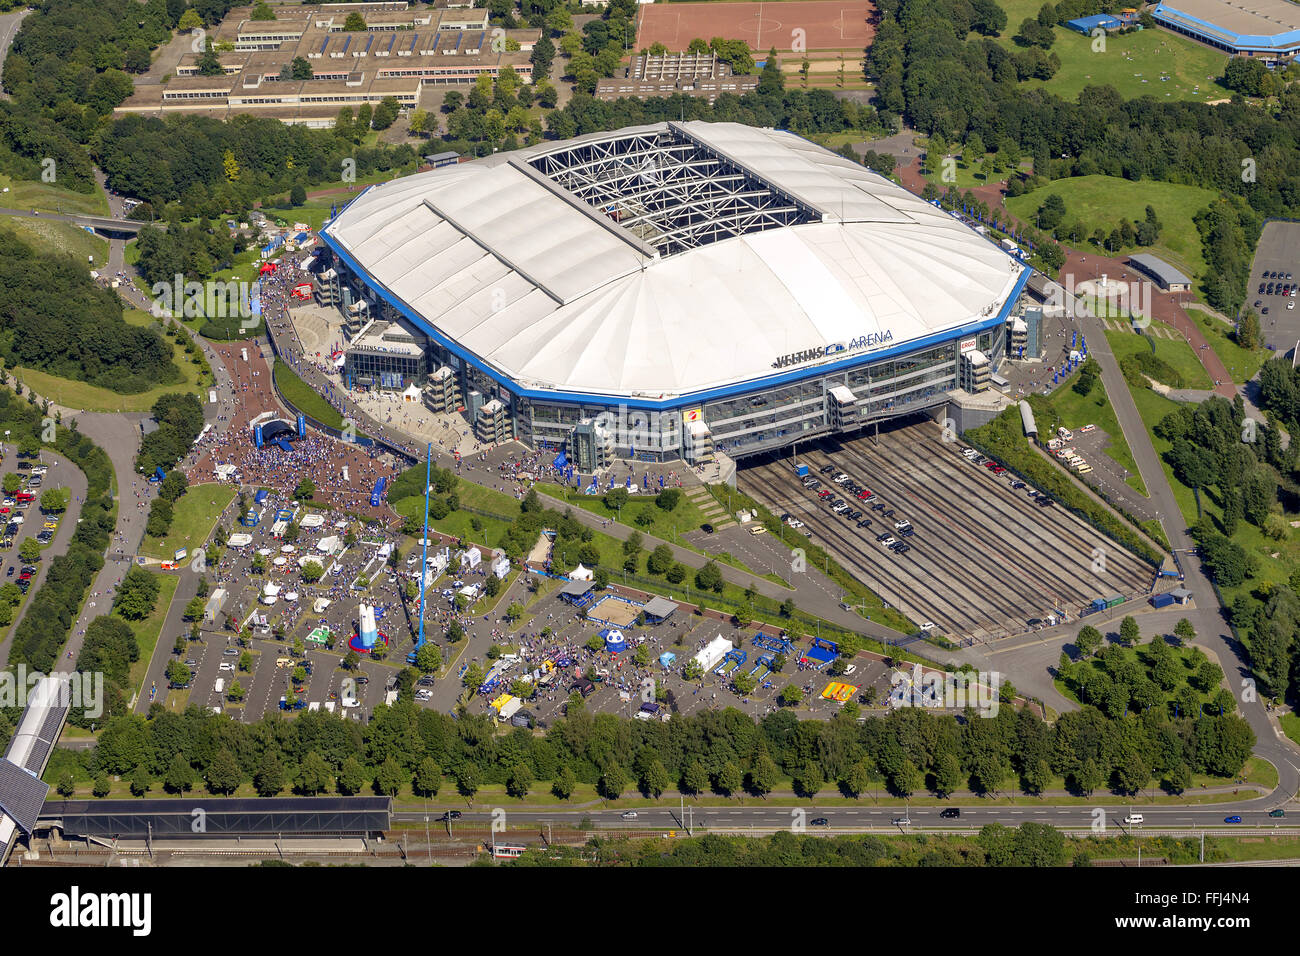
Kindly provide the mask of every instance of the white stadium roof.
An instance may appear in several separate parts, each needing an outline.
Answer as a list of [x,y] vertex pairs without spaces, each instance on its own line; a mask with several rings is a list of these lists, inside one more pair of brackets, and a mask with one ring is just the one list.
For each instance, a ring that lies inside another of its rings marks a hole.
[[[527,389],[652,399],[685,395],[772,376],[777,358],[840,343],[862,353],[967,326],[998,314],[1025,267],[946,213],[864,168],[792,134],[734,124],[691,121],[632,128],[546,144],[372,186],[322,231],[328,243],[356,265],[376,291],[500,376]],[[819,359],[802,356],[795,364],[811,369]]]

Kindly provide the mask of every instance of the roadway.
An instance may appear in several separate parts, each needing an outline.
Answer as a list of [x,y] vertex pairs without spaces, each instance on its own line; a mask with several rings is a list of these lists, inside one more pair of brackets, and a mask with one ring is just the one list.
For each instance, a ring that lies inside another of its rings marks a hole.
[[1100,319],[1088,315],[1077,320],[1090,342],[1090,354],[1098,360],[1104,385],[1149,495],[1161,516],[1160,522],[1172,547],[1183,553],[1184,586],[1193,592],[1194,607],[1184,609],[1197,634],[1196,643],[1217,656],[1225,673],[1224,685],[1236,696],[1240,711],[1258,737],[1255,753],[1273,763],[1279,771],[1279,793],[1294,794],[1300,787],[1300,750],[1284,736],[1256,693],[1246,653],[1233,636],[1211,584],[1198,559],[1190,553],[1195,546],[1144,423],[1105,336]]
[[[815,800],[796,807],[758,803],[746,806],[686,806],[685,818],[679,807],[637,808],[634,819],[623,819],[624,810],[595,808],[507,810],[507,825],[516,826],[522,822],[572,827],[583,817],[589,817],[596,830],[661,831],[691,828],[715,831],[788,830],[802,820],[809,832],[848,831],[936,832],[975,829],[994,823],[1014,827],[1029,822],[1045,824],[1061,830],[1090,833],[1120,832],[1145,834],[1202,832],[1219,835],[1300,835],[1300,827],[1293,815],[1282,819],[1269,818],[1267,812],[1286,802],[1269,796],[1202,807],[1194,805],[1089,805],[977,806],[952,804],[961,811],[958,819],[940,817],[947,807],[939,805],[909,806],[890,805],[818,806]],[[442,810],[394,812],[393,823],[419,823],[442,814]],[[492,823],[492,811],[465,811],[451,827]],[[1142,815],[1142,823],[1127,825],[1122,821],[1131,813]],[[1242,824],[1226,824],[1226,817],[1240,815]],[[826,819],[827,827],[809,825],[817,819]],[[508,843],[509,835],[498,839]]]
[[90,226],[95,229],[113,233],[138,233],[147,223],[131,220],[89,215],[50,213],[41,213],[36,210],[0,208],[0,215],[19,217],[38,218],[68,223],[78,226]]

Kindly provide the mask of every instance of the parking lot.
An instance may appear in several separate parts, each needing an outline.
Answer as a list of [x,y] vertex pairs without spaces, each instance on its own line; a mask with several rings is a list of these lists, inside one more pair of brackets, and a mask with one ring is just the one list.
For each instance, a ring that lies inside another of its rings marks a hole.
[[[812,541],[830,550],[853,574],[919,624],[930,623],[947,637],[986,640],[1026,631],[1030,621],[1064,609],[1071,617],[1094,598],[1117,593],[1131,596],[1146,588],[1155,570],[1059,506],[1041,507],[1025,488],[1013,490],[1010,472],[1001,477],[964,459],[960,442],[944,443],[935,422],[908,420],[881,431],[878,444],[868,436],[843,443],[825,442],[797,456],[822,483],[818,490],[804,488],[789,457],[749,465],[738,473],[738,486],[779,515],[788,513],[812,531]],[[869,505],[845,494],[830,480],[841,471],[877,496]],[[816,492],[827,488],[863,515],[854,521],[834,514]],[[901,540],[910,547],[905,554],[891,552],[877,538],[897,534],[895,523],[909,520],[915,533]]]
[[[1293,293],[1300,282],[1300,223],[1272,222],[1265,226],[1256,250],[1247,287],[1247,301],[1260,316],[1260,323],[1265,343],[1281,354],[1287,354],[1300,338],[1300,296],[1283,295],[1279,287],[1289,285]],[[1274,287],[1272,293],[1268,292],[1270,284]]]

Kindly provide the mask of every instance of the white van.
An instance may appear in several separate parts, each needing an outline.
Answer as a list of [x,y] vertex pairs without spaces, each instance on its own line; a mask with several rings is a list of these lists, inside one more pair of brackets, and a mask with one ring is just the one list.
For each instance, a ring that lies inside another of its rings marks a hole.
[[225,686],[225,682],[223,678],[218,678],[215,683],[214,690],[217,694],[223,693]]
[[1123,821],[1125,825],[1139,825],[1144,822],[1144,818],[1142,814],[1136,814],[1130,813],[1124,817]]

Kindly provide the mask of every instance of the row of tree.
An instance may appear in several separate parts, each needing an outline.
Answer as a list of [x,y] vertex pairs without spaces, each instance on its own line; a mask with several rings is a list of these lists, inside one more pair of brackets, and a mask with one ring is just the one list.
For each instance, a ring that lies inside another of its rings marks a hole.
[[291,720],[269,715],[249,726],[192,707],[180,715],[155,706],[148,719],[126,714],[109,719],[95,748],[78,756],[85,776],[123,775],[149,786],[160,779],[169,790],[204,783],[214,793],[230,793],[247,780],[268,797],[291,788],[302,793],[375,791],[394,794],[410,786],[418,794],[435,795],[448,786],[471,798],[485,784],[503,785],[513,796],[524,796],[542,786],[566,800],[581,782],[612,800],[636,790],[653,797],[667,792],[765,795],[789,786],[806,798],[835,788],[854,797],[880,787],[902,797],[928,790],[945,797],[965,788],[988,795],[1014,788],[1041,794],[1059,777],[1080,794],[1108,787],[1133,794],[1157,781],[1177,793],[1194,773],[1228,777],[1241,771],[1256,741],[1247,723],[1235,715],[1172,718],[1161,710],[1114,720],[1092,707],[1064,714],[1051,726],[1027,711],[1002,706],[993,717],[937,715],[908,707],[860,722],[842,714],[830,720],[801,720],[785,708],[756,721],[735,709],[709,710],[664,722],[645,722],[586,712],[578,695],[570,698],[567,716],[539,735],[518,727],[502,733],[487,716],[463,713],[459,719],[412,704],[406,689],[394,707],[380,706],[365,726],[324,713],[304,713]]

